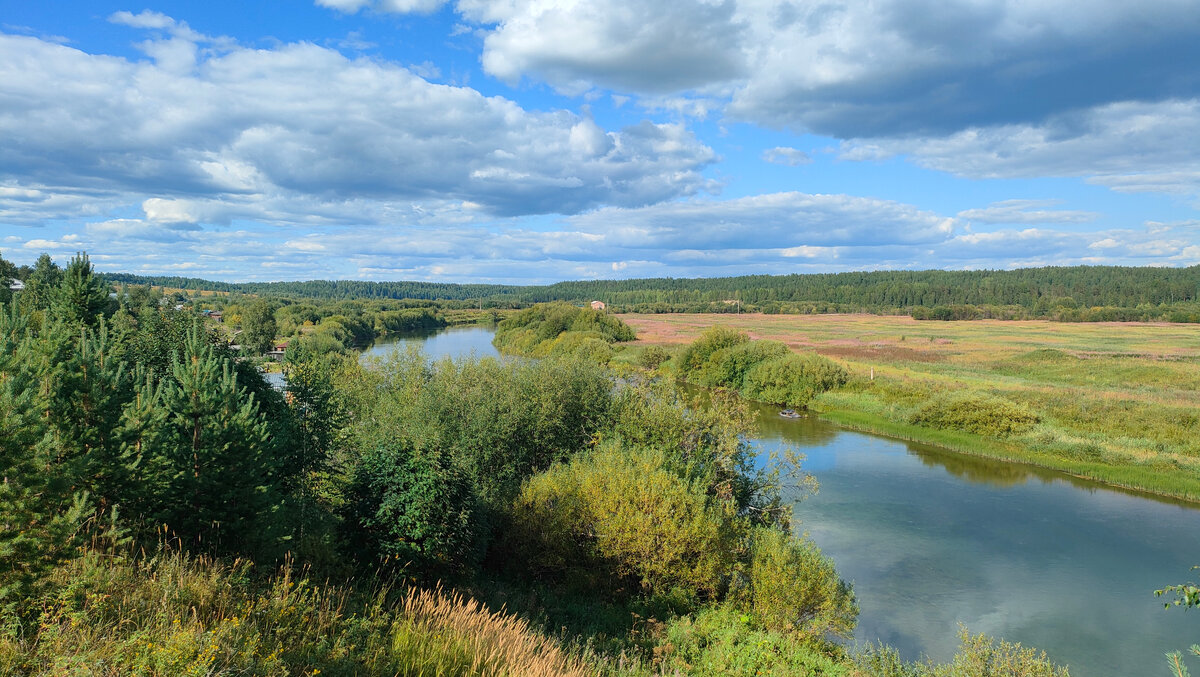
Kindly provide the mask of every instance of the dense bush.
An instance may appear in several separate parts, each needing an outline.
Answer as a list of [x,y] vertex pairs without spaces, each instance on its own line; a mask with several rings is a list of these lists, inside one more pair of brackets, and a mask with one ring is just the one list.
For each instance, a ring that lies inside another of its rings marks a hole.
[[792,677],[800,675],[828,677],[858,677],[850,664],[832,657],[821,644],[798,641],[794,635],[772,631],[762,627],[737,606],[725,604],[700,611],[693,615],[672,619],[666,629],[661,662],[661,674],[685,674],[694,677]]
[[774,631],[818,637],[831,636],[850,637],[855,626],[858,610],[851,587],[838,577],[832,560],[824,556],[811,540],[795,538],[776,529],[757,528],[753,536],[753,551],[750,568],[748,602],[756,618],[766,627]]
[[744,394],[752,399],[800,408],[806,407],[815,396],[821,393],[844,385],[849,377],[847,371],[836,363],[814,353],[789,354],[759,363],[749,370],[745,378]]
[[750,399],[803,409],[818,394],[846,384],[848,373],[839,365],[814,353],[793,354],[783,343],[767,340],[750,340],[747,334],[717,325],[707,330],[683,351],[674,363],[680,378],[703,386],[733,389]]
[[747,442],[753,423],[753,416],[743,400],[727,393],[703,393],[704,398],[687,399],[667,383],[629,383],[618,392],[614,404],[612,433],[630,446],[650,447],[665,450],[671,466],[702,482],[707,495],[719,498],[728,510],[755,523],[787,527],[790,523],[790,507],[782,501],[779,488],[783,478],[798,487],[813,487],[812,478],[799,470],[796,458],[781,458],[764,465]]
[[[342,381],[349,392],[348,407],[358,412],[348,440],[349,456],[343,463],[389,487],[402,485],[403,491],[444,491],[448,502],[427,504],[429,509],[404,515],[410,523],[382,537],[377,530],[390,528],[387,515],[379,514],[378,523],[356,532],[353,523],[374,515],[383,498],[376,488],[367,493],[366,506],[348,517],[347,538],[367,555],[387,554],[386,542],[408,542],[405,532],[443,534],[455,547],[438,549],[445,554],[443,565],[458,571],[469,570],[477,560],[478,550],[465,550],[468,540],[485,550],[525,479],[587,448],[594,435],[610,420],[612,402],[612,381],[603,367],[581,360],[565,361],[554,359],[503,363],[492,358],[431,362],[418,352],[395,352],[372,368],[346,371]],[[379,465],[378,450],[397,447],[413,451],[413,467],[405,456],[391,468]],[[430,476],[411,488],[402,473],[423,472]],[[459,517],[476,531],[468,534],[447,523],[459,524]],[[431,450],[437,450],[436,462],[416,461]],[[351,494],[374,484],[355,480]],[[403,497],[398,494],[396,510],[405,510]]]
[[563,303],[537,304],[510,316],[499,323],[493,342],[501,352],[531,356],[577,356],[604,363],[611,359],[611,344],[635,340],[636,336],[632,328],[614,316],[588,308],[581,308]]
[[608,443],[591,454],[557,466],[531,479],[515,503],[513,525],[514,552],[522,552],[537,575],[589,581],[608,585],[624,580],[637,583],[649,594],[662,594],[677,586],[694,591],[703,598],[716,598],[723,584],[722,577],[736,561],[738,544],[735,532],[718,505],[707,496],[703,485],[669,469],[665,451]]
[[393,442],[369,451],[360,458],[346,492],[345,521],[346,540],[351,548],[369,561],[391,560],[405,573],[433,580],[448,576],[459,576],[471,572],[481,557],[481,515],[476,505],[477,499],[470,481],[454,468],[444,454],[431,450],[418,450],[402,442]]
[[998,437],[1003,437],[1027,430],[1039,421],[1039,417],[1024,406],[1003,398],[976,392],[954,392],[937,395],[920,406],[910,417],[909,422],[913,424]]
[[638,358],[638,362],[639,366],[649,369],[655,369],[671,358],[670,354],[663,346],[651,345],[644,348]]
[[718,351],[749,342],[749,335],[727,327],[718,325],[710,328],[704,332],[694,341],[685,348],[676,361],[679,376],[688,380],[692,379],[694,373],[702,369],[712,355]]
[[112,552],[89,551],[52,574],[52,590],[31,602],[41,612],[26,640],[0,634],[0,674],[37,676],[66,675],[255,675],[266,677],[337,675],[380,677],[431,675],[458,677],[525,675],[577,677],[594,673],[519,618],[490,611],[477,602],[442,590],[400,590],[398,594],[315,583],[285,568],[265,581],[245,559],[231,564],[164,551],[137,560]]
[[758,364],[788,355],[789,351],[785,344],[776,341],[762,340],[742,343],[715,351],[709,357],[694,373],[694,382],[711,387],[725,387],[740,391],[746,387],[748,374]]

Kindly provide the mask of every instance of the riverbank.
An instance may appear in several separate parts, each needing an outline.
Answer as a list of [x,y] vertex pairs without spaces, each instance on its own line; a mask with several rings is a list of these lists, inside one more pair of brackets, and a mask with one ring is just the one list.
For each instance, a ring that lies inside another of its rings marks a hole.
[[[721,325],[749,333],[754,338],[779,340],[795,351],[813,351],[840,362],[853,376],[845,388],[820,395],[811,406],[825,418],[850,428],[943,447],[961,453],[1023,463],[1054,470],[1121,488],[1200,503],[1200,349],[1187,327],[1148,323],[1088,325],[1046,322],[916,322],[912,318],[853,315],[800,317],[716,315],[661,316],[629,315],[621,317],[639,332],[638,346],[660,345],[676,351],[710,326]],[[913,424],[920,407],[933,399],[964,393],[1000,398],[1036,414],[1037,423],[1013,434],[993,436]]]

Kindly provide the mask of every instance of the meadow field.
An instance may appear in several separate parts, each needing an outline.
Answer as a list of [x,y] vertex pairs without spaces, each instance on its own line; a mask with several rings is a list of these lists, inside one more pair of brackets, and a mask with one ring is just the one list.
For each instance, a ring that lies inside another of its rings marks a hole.
[[[1184,324],[1150,323],[1064,323],[1044,321],[918,321],[906,316],[847,315],[679,314],[653,315],[626,314],[620,317],[638,331],[637,345],[682,346],[714,324],[746,332],[754,339],[779,340],[797,352],[813,351],[844,364],[853,377],[847,386],[818,396],[812,408],[831,421],[859,429],[940,445],[961,452],[1031,463],[1121,487],[1200,502],[1200,327]],[[916,424],[918,411],[933,399],[971,395],[1007,400],[1038,416],[1037,424],[1005,434],[982,434]]]

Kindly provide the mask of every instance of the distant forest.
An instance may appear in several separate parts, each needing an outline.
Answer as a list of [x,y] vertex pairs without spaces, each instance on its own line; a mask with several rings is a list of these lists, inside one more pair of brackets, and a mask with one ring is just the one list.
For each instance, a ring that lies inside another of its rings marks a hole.
[[860,312],[910,314],[917,318],[939,320],[992,318],[1003,319],[1047,318],[1071,321],[1149,321],[1200,322],[1200,266],[1182,268],[1081,266],[1032,268],[1002,271],[890,271],[684,279],[658,278],[561,282],[544,286],[314,280],[305,282],[229,283],[191,278],[110,273],[103,276],[113,283],[148,284],[182,289],[321,299],[413,299],[477,301],[490,307],[517,307],[539,302],[560,301],[579,303],[600,299],[616,312],[733,312],[802,313]]

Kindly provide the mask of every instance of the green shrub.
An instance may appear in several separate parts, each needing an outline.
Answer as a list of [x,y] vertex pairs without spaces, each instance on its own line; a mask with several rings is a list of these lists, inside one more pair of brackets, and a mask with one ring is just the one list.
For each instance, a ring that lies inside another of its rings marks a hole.
[[538,575],[588,582],[599,586],[622,580],[636,581],[649,594],[663,594],[678,586],[694,589],[702,597],[714,598],[720,591],[723,575],[733,566],[738,545],[721,510],[709,498],[702,483],[688,480],[670,469],[666,451],[607,443],[593,453],[556,466],[529,481],[514,505],[512,546]]
[[773,631],[819,638],[828,636],[850,637],[855,626],[858,610],[851,587],[838,577],[832,560],[824,556],[812,541],[795,537],[778,529],[761,527],[754,530],[749,582],[748,605],[758,621]]
[[776,341],[762,340],[743,343],[718,350],[710,355],[708,359],[694,374],[694,380],[699,384],[711,387],[725,387],[741,391],[745,386],[747,375],[757,364],[788,355],[790,351],[784,344]]
[[859,669],[871,677],[1070,677],[1067,668],[1054,665],[1044,652],[1002,640],[996,640],[983,634],[973,636],[964,628],[960,628],[959,648],[949,664],[936,664],[930,660],[909,662],[902,660],[894,648],[882,645],[865,647],[852,657]]
[[806,407],[812,399],[821,393],[845,384],[849,378],[846,370],[836,363],[814,353],[784,355],[755,365],[746,375],[743,394],[750,399],[801,408]]
[[694,615],[672,619],[666,629],[661,674],[686,674],[695,677],[791,677],[799,675],[830,677],[851,675],[851,666],[829,655],[813,643],[798,642],[793,636],[761,628],[741,611],[728,604],[703,610]]
[[960,646],[950,665],[935,668],[934,674],[940,677],[1069,677],[1068,669],[1053,664],[1044,652],[1031,648],[1024,648],[1019,644],[991,638],[983,634],[973,636],[964,628],[959,632]]
[[229,564],[167,551],[134,561],[120,553],[88,551],[53,574],[53,589],[34,601],[43,612],[23,639],[0,634],[0,675],[70,675],[252,675],[274,677],[329,675],[474,677],[484,675],[546,675],[582,677],[596,672],[567,655],[555,642],[533,631],[525,620],[487,609],[476,601],[441,590],[357,590],[314,583],[286,569],[267,580],[255,575],[250,564],[242,560]]
[[714,326],[705,331],[693,342],[686,347],[677,360],[678,371],[680,378],[691,379],[693,373],[701,369],[714,352],[749,342],[749,335],[724,326]]
[[909,423],[941,429],[949,429],[996,437],[1003,437],[1027,430],[1039,421],[1039,417],[1024,406],[1003,398],[976,392],[956,392],[937,395],[920,406],[910,417]]
[[[600,311],[577,307],[564,303],[546,303],[533,306],[510,316],[499,323],[493,342],[499,350],[506,353],[533,356],[574,354],[574,345],[585,342],[589,338],[594,338],[608,344],[635,340],[635,331],[618,318]],[[565,334],[578,334],[578,337],[568,339],[568,346],[555,350],[553,343]],[[601,355],[593,344],[583,351],[594,356]]]
[[424,355],[396,352],[364,377],[383,380],[372,388],[355,385],[357,397],[350,405],[359,412],[353,441],[356,448],[367,451],[396,439],[409,440],[414,447],[442,450],[471,479],[481,499],[493,510],[505,510],[528,477],[586,448],[592,438],[609,420],[613,399],[613,382],[607,370],[589,361],[551,357],[540,360],[504,363],[491,359],[428,362]]
[[671,355],[663,346],[651,345],[644,348],[638,358],[638,364],[643,367],[649,369],[656,369],[663,363],[670,359]]
[[366,560],[391,560],[407,573],[432,580],[448,575],[463,575],[473,570],[480,557],[480,516],[471,482],[451,465],[443,454],[415,449],[409,444],[395,442],[372,450],[360,459],[346,493],[345,536],[348,546]]
[[790,507],[779,496],[780,474],[786,474],[793,485],[811,487],[815,482],[799,470],[797,458],[780,458],[768,466],[761,464],[747,441],[753,426],[753,415],[743,399],[726,393],[705,391],[700,398],[688,400],[669,383],[629,383],[618,392],[614,404],[612,433],[628,445],[651,447],[665,451],[671,467],[704,483],[708,494],[726,503],[725,509],[752,522],[786,527],[790,522]]
[[597,331],[567,331],[550,340],[543,341],[535,347],[530,355],[534,357],[545,357],[549,356],[570,357],[584,359],[600,364],[606,364],[610,362],[614,353],[613,349],[609,342],[605,340],[604,335]]

